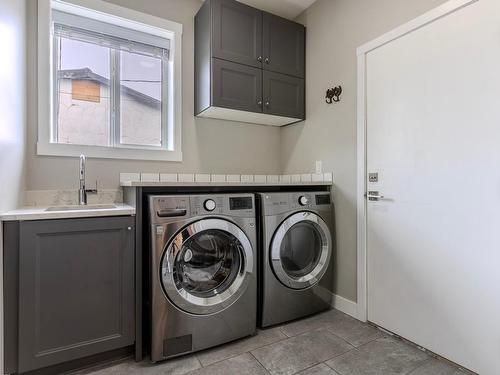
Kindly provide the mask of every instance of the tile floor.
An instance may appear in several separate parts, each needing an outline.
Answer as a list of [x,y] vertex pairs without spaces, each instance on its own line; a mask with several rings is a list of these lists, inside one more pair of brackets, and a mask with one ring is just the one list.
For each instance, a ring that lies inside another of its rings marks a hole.
[[422,375],[463,375],[469,373],[442,361],[434,358],[412,346],[388,335],[367,324],[362,323],[336,310],[333,310],[277,327],[258,331],[257,335],[215,348],[153,365],[147,362],[136,363],[130,359],[107,367],[84,371],[89,375],[134,374],[149,375],[347,375],[395,375],[399,374]]

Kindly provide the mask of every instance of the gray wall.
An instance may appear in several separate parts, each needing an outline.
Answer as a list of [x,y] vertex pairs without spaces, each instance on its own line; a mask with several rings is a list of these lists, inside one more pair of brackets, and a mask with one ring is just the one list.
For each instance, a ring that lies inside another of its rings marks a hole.
[[[356,92],[356,51],[357,47],[441,4],[444,0],[319,0],[298,17],[297,21],[307,26],[306,121],[282,129],[281,138],[281,157],[283,173],[302,172],[310,172],[315,160],[322,160],[324,170],[333,170],[335,183],[334,194],[336,205],[336,219],[337,243],[335,292],[340,295],[351,300],[356,300]],[[327,105],[324,98],[326,89],[340,84],[343,88],[342,101],[337,104]]]
[[[193,118],[193,101],[193,74],[194,16],[202,3],[198,0],[149,0],[145,1],[127,0],[108,0],[118,5],[181,23],[184,27],[182,51],[183,120],[182,139],[183,163],[99,159],[90,159],[87,164],[87,177],[89,182],[98,180],[101,188],[116,188],[119,182],[119,172],[158,172],[243,173],[278,173],[280,168],[280,128],[214,120]],[[37,127],[36,108],[36,53],[30,53],[28,74],[29,90],[27,170],[27,189],[32,190],[61,188],[72,189],[77,188],[77,169],[78,161],[74,158],[36,156]],[[36,1],[29,1],[28,6],[29,19],[28,38],[29,51],[36,49]]]

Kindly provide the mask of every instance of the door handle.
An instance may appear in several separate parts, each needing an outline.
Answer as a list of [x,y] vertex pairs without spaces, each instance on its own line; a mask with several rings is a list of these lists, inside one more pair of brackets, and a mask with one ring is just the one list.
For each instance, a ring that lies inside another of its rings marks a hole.
[[265,59],[265,63],[268,64],[270,63],[270,61],[269,57],[266,57]]
[[368,198],[368,200],[372,201],[376,201],[383,200],[384,198],[384,196],[377,191],[368,191],[368,193],[364,195]]

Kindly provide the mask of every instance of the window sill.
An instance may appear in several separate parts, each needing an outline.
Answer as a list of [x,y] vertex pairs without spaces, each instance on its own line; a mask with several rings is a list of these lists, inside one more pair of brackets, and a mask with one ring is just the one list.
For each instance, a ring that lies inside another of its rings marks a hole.
[[182,161],[182,151],[155,150],[124,148],[113,148],[97,146],[74,145],[51,143],[37,142],[37,155],[50,156],[73,157],[77,157],[83,154],[88,157],[95,158],[138,160],[167,161],[178,162]]

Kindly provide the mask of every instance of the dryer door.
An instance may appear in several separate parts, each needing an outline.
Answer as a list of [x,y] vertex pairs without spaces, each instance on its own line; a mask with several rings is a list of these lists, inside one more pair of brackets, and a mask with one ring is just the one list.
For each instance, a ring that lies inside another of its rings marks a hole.
[[222,219],[210,218],[195,222],[185,227],[176,234],[167,245],[162,256],[160,275],[164,292],[171,301],[179,308],[187,312],[195,314],[211,314],[222,310],[236,301],[247,288],[250,276],[253,272],[253,253],[251,243],[243,231],[233,223]]
[[328,268],[332,252],[331,235],[327,225],[322,218],[314,213],[303,211],[294,214],[288,217],[278,228],[275,233],[272,241],[270,250],[271,264],[275,274],[282,284],[290,288],[295,289],[303,289],[309,287],[318,283]]

